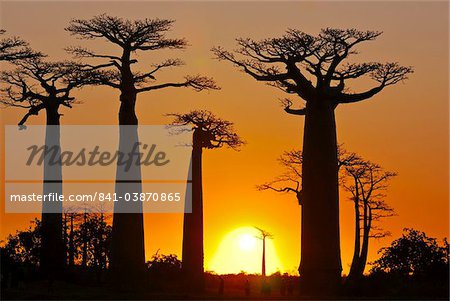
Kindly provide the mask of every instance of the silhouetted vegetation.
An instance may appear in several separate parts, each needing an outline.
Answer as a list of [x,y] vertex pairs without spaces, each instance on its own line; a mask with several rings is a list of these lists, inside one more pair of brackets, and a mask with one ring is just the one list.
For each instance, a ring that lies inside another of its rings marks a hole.
[[439,279],[444,276],[448,277],[449,257],[449,244],[446,238],[441,247],[435,238],[428,237],[424,232],[409,228],[405,228],[402,236],[392,242],[390,246],[380,249],[381,257],[373,262],[371,272],[373,274],[381,273],[394,274],[403,277],[414,277]]
[[171,254],[167,255],[161,254],[156,253],[151,260],[146,263],[148,274],[148,284],[153,290],[170,292],[171,290],[180,291],[182,280],[182,264],[175,254]]
[[80,65],[69,61],[53,62],[46,60],[45,56],[41,55],[36,56],[19,60],[14,60],[13,65],[17,68],[9,71],[2,71],[0,80],[6,85],[1,90],[1,103],[7,106],[17,107],[29,110],[20,121],[19,126],[24,125],[30,116],[37,115],[43,110],[46,114],[47,125],[59,125],[61,115],[58,111],[61,105],[71,109],[75,99],[71,94],[75,89],[90,83],[85,73],[80,70]]
[[[63,260],[69,267],[61,279],[71,280],[77,283],[99,284],[105,280],[104,274],[108,267],[110,257],[109,253],[111,238],[111,227],[107,222],[107,217],[101,213],[90,213],[86,214],[70,213],[64,213],[64,225],[63,230],[65,256]],[[42,276],[42,272],[39,268],[41,264],[41,254],[44,250],[42,244],[42,225],[40,220],[35,219],[27,230],[18,231],[13,235],[9,235],[1,249],[2,263],[1,269],[2,279],[2,287],[6,288],[17,287],[19,282],[30,281],[35,281]]]
[[16,231],[15,235],[11,234],[7,237],[6,243],[2,248],[2,254],[10,259],[10,262],[14,262],[14,263],[37,267],[39,263],[40,259],[41,245],[41,222],[36,218],[31,224],[28,229],[21,231]]
[[256,237],[262,241],[262,269],[261,274],[264,278],[266,275],[266,255],[265,257],[266,251],[266,239],[272,239],[273,237],[273,235],[269,232],[260,228],[256,227],[255,227],[260,233],[260,235]]
[[209,111],[201,110],[197,110],[184,114],[167,114],[175,118],[171,124],[174,127],[178,127],[179,131],[193,131],[191,166],[192,174],[192,204],[186,203],[184,218],[183,232],[182,267],[186,283],[186,289],[190,291],[199,292],[204,291],[204,271],[203,230],[203,197],[202,174],[202,155],[203,149],[216,149],[227,146],[237,150],[243,143],[242,139],[234,132],[233,123],[219,118]]
[[63,216],[63,234],[67,259],[68,268],[73,268],[76,264],[85,267],[90,267],[97,271],[99,282],[102,277],[103,273],[108,267],[110,259],[110,253],[111,235],[112,229],[109,222],[110,216],[103,213],[83,213],[65,212]]
[[[253,275],[242,272],[236,275],[218,275],[204,271],[202,151],[227,147],[237,151],[245,143],[236,133],[232,122],[220,118],[205,110],[194,110],[187,113],[167,114],[173,118],[170,127],[175,131],[192,131],[192,203],[186,203],[183,225],[182,259],[173,254],[155,254],[145,262],[144,227],[142,202],[125,202],[124,193],[142,193],[141,169],[138,163],[128,170],[117,164],[115,190],[117,195],[113,215],[100,212],[63,210],[62,202],[43,203],[41,220],[35,219],[28,228],[9,235],[0,248],[2,298],[21,299],[190,299],[238,298],[287,299],[320,296],[350,298],[448,298],[450,249],[446,238],[442,244],[418,230],[405,228],[402,236],[378,251],[379,259],[367,264],[370,239],[387,237],[390,233],[381,228],[379,222],[384,218],[394,216],[394,210],[386,201],[386,192],[390,182],[397,174],[340,147],[336,135],[335,111],[338,106],[370,99],[388,87],[408,79],[413,69],[394,62],[350,62],[360,45],[378,38],[382,32],[324,28],[316,36],[290,28],[283,36],[256,41],[249,38],[237,38],[237,49],[232,52],[216,46],[212,51],[218,60],[227,61],[257,81],[261,81],[301,100],[305,105],[295,106],[296,100],[285,98],[280,101],[286,114],[305,117],[303,149],[284,152],[279,159],[285,172],[257,189],[293,194],[301,208],[301,251],[300,276],[277,273],[266,276],[266,238],[272,238],[271,233],[259,228],[262,245],[261,275]],[[83,40],[96,40],[105,42],[120,53],[98,51],[78,46],[65,48],[77,61],[53,61],[43,54],[30,48],[27,42],[17,37],[5,37],[5,30],[0,29],[0,61],[9,65],[0,75],[0,105],[26,110],[18,125],[24,131],[29,118],[45,113],[46,135],[45,146],[57,148],[53,155],[60,162],[60,110],[77,104],[73,92],[87,85],[111,87],[119,92],[119,149],[122,153],[139,152],[134,146],[139,142],[136,104],[139,94],[169,88],[190,88],[197,92],[220,89],[213,79],[202,75],[187,75],[176,81],[160,81],[159,76],[164,71],[185,65],[179,58],[160,60],[142,70],[138,68],[139,53],[153,54],[160,50],[184,50],[189,44],[184,38],[167,37],[175,22],[169,19],[150,19],[132,20],[101,14],[89,19],[73,19],[65,30],[71,35]],[[340,250],[339,187],[348,192],[354,208],[355,234],[353,258],[347,279],[341,279],[342,266]],[[43,194],[62,194],[63,181],[61,164],[50,165],[47,151],[44,157]],[[375,82],[374,86],[362,92],[352,92],[350,82],[367,77]],[[367,265],[371,266],[369,274],[364,274]]]
[[[15,69],[1,72],[0,80],[6,85],[1,90],[0,103],[7,106],[23,108],[29,110],[18,123],[23,130],[25,123],[30,116],[37,115],[43,110],[46,115],[46,126],[45,146],[50,149],[56,149],[53,153],[48,152],[44,153],[44,193],[62,193],[62,175],[61,164],[49,164],[50,159],[53,155],[56,162],[60,162],[60,114],[59,110],[61,106],[72,108],[75,99],[71,94],[73,90],[88,84],[89,80],[81,70],[79,65],[71,61],[53,62],[47,61],[43,55],[34,52],[33,56],[12,61]],[[64,262],[62,230],[62,202],[44,202],[42,208],[42,245],[43,249],[40,268],[50,277],[54,277],[64,269]]]
[[427,236],[424,232],[406,227],[401,237],[393,241],[390,246],[379,249],[380,258],[370,263],[372,267],[368,276],[365,276],[359,281],[357,286],[353,286],[350,290],[346,290],[346,294],[350,294],[355,297],[368,296],[379,298],[393,298],[420,299],[427,298],[448,299],[449,293],[449,245],[445,237],[442,245],[438,244],[437,239]]
[[261,191],[268,190],[272,190],[276,192],[283,193],[294,193],[300,206],[302,205],[301,175],[302,164],[303,160],[302,156],[302,152],[298,150],[293,150],[284,152],[278,159],[279,163],[283,166],[284,170],[283,174],[277,177],[273,180],[257,186],[257,189]]
[[[218,59],[230,62],[245,73],[258,81],[265,82],[289,94],[298,96],[307,103],[304,108],[292,109],[293,100],[287,99],[283,101],[286,113],[305,116],[305,121],[303,142],[302,189],[301,261],[299,271],[302,276],[303,289],[315,293],[332,293],[339,285],[342,271],[340,253],[338,178],[338,162],[335,111],[336,107],[342,104],[354,103],[368,99],[381,92],[384,88],[406,79],[412,68],[402,66],[397,63],[349,63],[348,58],[357,53],[356,47],[365,42],[374,40],[382,33],[375,31],[361,31],[354,29],[340,29],[326,28],[315,36],[293,29],[288,30],[284,36],[256,41],[249,38],[237,38],[238,48],[234,53],[218,47],[212,49]],[[348,82],[366,75],[379,84],[365,92],[349,93]]]
[[[354,253],[349,275],[347,276],[346,280],[358,281],[363,275],[367,261],[370,238],[383,238],[391,233],[383,231],[378,222],[383,218],[394,216],[394,211],[384,200],[389,180],[396,175],[396,173],[383,170],[381,166],[364,159],[355,153],[346,151],[342,146],[338,146],[338,166],[340,173],[340,184],[351,196],[350,200],[354,203],[355,223],[355,240]],[[302,151],[296,150],[291,150],[283,153],[278,160],[284,168],[284,172],[273,180],[269,182],[257,186],[258,191],[270,190],[281,193],[295,193],[299,205],[302,205],[302,191],[300,188],[300,183],[302,176],[301,172],[303,161]]]
[[[132,70],[132,66],[139,61],[134,57],[137,52],[148,52],[166,49],[184,49],[188,43],[183,39],[173,39],[166,37],[166,33],[170,30],[173,24],[173,20],[157,19],[129,20],[103,14],[87,20],[79,19],[73,19],[66,30],[79,38],[87,40],[100,39],[113,45],[121,51],[120,56],[95,52],[82,47],[70,47],[66,49],[76,57],[94,59],[94,64],[86,63],[84,69],[98,85],[103,85],[111,87],[120,91],[119,125],[130,125],[135,127],[121,128],[119,146],[119,150],[125,153],[130,153],[131,147],[139,142],[137,130],[138,120],[135,109],[138,94],[145,92],[171,87],[190,87],[197,91],[212,89],[218,89],[213,80],[203,76],[186,76],[183,81],[154,84],[156,77],[161,70],[182,65],[182,61],[178,59],[170,59],[154,65],[149,71],[143,72]],[[117,212],[117,206],[124,206],[123,195],[128,192],[142,193],[140,167],[135,167],[130,171],[124,171],[122,167],[118,165],[117,180],[124,179],[134,179],[136,183],[124,185],[116,184],[116,191],[122,204],[115,204],[115,212],[113,222],[113,233],[111,267],[117,283],[134,283],[143,277],[145,256],[144,247],[144,236],[142,206],[141,202],[126,204],[132,213]]]
[[395,211],[386,203],[385,199],[389,181],[397,175],[394,172],[386,171],[379,165],[363,159],[355,154],[350,154],[343,163],[344,176],[343,179],[343,186],[351,195],[351,199],[354,203],[355,223],[355,240],[354,253],[349,273],[347,280],[354,281],[358,281],[362,276],[366,267],[370,238],[382,238],[391,234],[387,231],[384,231],[379,225],[380,219],[393,216]]
[[[36,52],[29,47],[27,42],[17,37],[3,37],[0,41],[0,61],[14,61],[22,59],[35,57],[41,54]],[[3,36],[7,31],[0,29],[0,36]]]
[[[83,218],[77,218],[75,229],[77,238],[75,264],[65,279],[70,281],[72,286],[63,291],[64,295],[53,294],[47,290],[47,286],[40,284],[40,288],[34,292],[26,289],[39,279],[40,275],[38,270],[40,246],[40,220],[34,220],[29,228],[9,236],[1,249],[1,284],[6,296],[14,299],[28,297],[34,299],[49,296],[71,299],[112,298],[122,298],[177,299],[196,296],[184,294],[182,264],[175,254],[164,255],[157,252],[146,264],[146,284],[144,288],[134,292],[127,291],[127,297],[103,284],[103,276],[99,282],[97,265],[95,258],[96,248],[94,243],[88,243],[88,260],[85,267],[82,266],[83,249],[82,228],[86,227],[94,240],[101,233],[106,233],[106,241],[110,241],[111,229],[109,225],[103,226],[101,214],[89,212],[86,224]],[[390,246],[380,249],[380,258],[371,263],[372,267],[369,274],[361,277],[358,286],[345,287],[341,295],[349,299],[360,298],[448,298],[449,245],[446,238],[441,246],[435,238],[428,237],[425,233],[412,229],[405,229],[402,236],[392,242]],[[222,286],[222,295],[229,298],[240,298],[245,297],[260,298],[265,297],[273,299],[299,297],[298,285],[299,277],[286,274],[275,273],[266,277],[243,273],[235,275],[218,275],[206,272],[205,277],[205,289],[204,296],[211,298],[218,298]],[[59,283],[58,287],[66,287],[70,284]]]

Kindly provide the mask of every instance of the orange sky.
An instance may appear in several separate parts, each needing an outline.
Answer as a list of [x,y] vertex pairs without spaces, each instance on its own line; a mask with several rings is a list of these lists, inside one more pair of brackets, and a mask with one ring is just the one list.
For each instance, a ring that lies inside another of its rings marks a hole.
[[[275,160],[283,151],[301,147],[304,118],[285,114],[277,101],[284,93],[253,80],[226,63],[213,60],[209,49],[216,44],[232,49],[235,37],[263,38],[281,35],[286,28],[297,28],[309,33],[317,33],[321,27],[352,27],[385,31],[379,40],[362,46],[357,60],[397,61],[415,67],[415,72],[408,81],[389,88],[371,100],[362,103],[340,106],[337,110],[338,139],[347,148],[400,174],[392,182],[387,201],[395,208],[398,215],[382,223],[396,238],[404,227],[414,227],[440,239],[448,234],[448,2],[359,3],[355,2],[215,2],[133,2],[64,3],[52,2],[1,2],[1,28],[28,40],[34,48],[45,52],[55,59],[68,58],[62,50],[66,46],[79,44],[104,51],[115,51],[104,43],[77,40],[69,36],[63,29],[72,17],[87,18],[103,12],[129,18],[169,18],[177,20],[171,35],[187,38],[191,46],[185,51],[156,52],[138,55],[141,67],[168,57],[179,57],[188,62],[186,66],[164,73],[161,79],[181,79],[183,75],[201,73],[215,78],[223,90],[203,93],[180,89],[165,90],[140,95],[137,108],[140,124],[163,124],[169,121],[162,114],[200,108],[209,109],[224,118],[235,122],[237,131],[248,143],[240,152],[225,149],[204,152],[205,260],[207,269],[224,236],[240,227],[259,226],[275,234],[273,244],[284,271],[296,271],[299,262],[300,238],[300,210],[293,196],[256,191],[255,186],[269,180],[282,171]],[[105,87],[97,88],[88,87],[76,94],[83,104],[63,112],[62,124],[117,124],[118,92]],[[147,258],[160,249],[160,253],[181,253],[182,214],[147,214],[145,218],[146,248]],[[353,245],[353,215],[351,203],[341,193],[341,245],[344,272],[348,271]],[[16,229],[26,228],[32,215],[5,214],[1,212],[0,240]],[[0,110],[2,124],[16,124],[23,112],[15,109]],[[369,260],[374,259],[379,248],[388,244],[392,237],[372,243]],[[42,124],[45,119],[41,116],[30,119],[30,124]],[[368,86],[369,81],[354,84],[355,89]]]

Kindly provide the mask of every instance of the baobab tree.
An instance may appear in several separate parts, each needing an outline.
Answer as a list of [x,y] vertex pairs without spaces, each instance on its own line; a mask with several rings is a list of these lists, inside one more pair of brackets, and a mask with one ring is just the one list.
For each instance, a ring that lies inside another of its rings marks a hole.
[[[97,82],[98,85],[104,85],[119,90],[120,94],[119,124],[120,128],[119,150],[127,155],[139,140],[137,132],[138,120],[135,109],[138,94],[170,87],[189,87],[197,91],[213,89],[218,89],[212,79],[198,75],[185,77],[182,81],[158,83],[155,76],[161,71],[184,64],[180,59],[169,59],[154,65],[148,70],[144,72],[133,70],[132,66],[139,62],[135,57],[138,52],[148,52],[167,49],[183,49],[188,45],[185,39],[173,39],[166,37],[166,33],[171,29],[174,21],[161,19],[128,20],[103,14],[86,20],[80,19],[74,19],[66,29],[71,34],[81,39],[91,40],[95,39],[105,41],[116,47],[120,53],[116,55],[99,53],[82,47],[71,47],[66,49],[77,58],[93,59],[92,63],[86,63],[85,68]],[[142,203],[129,204],[120,201],[115,203],[113,221],[113,231],[111,267],[115,279],[121,282],[142,279],[145,261]],[[130,170],[124,170],[124,166],[118,166],[116,177],[116,193],[119,197],[128,193],[142,193],[140,166],[133,165]],[[124,179],[128,183],[120,183]]]
[[[71,94],[73,90],[81,87],[89,81],[80,70],[80,66],[73,62],[50,62],[40,55],[13,61],[16,69],[2,72],[0,79],[3,84],[0,97],[1,103],[7,106],[22,108],[28,110],[17,124],[23,129],[29,117],[45,112],[46,124],[45,145],[47,149],[52,150],[44,153],[44,171],[43,194],[55,193],[62,194],[62,175],[60,137],[60,107],[72,108],[75,99]],[[62,202],[43,202],[41,223],[42,237],[42,248],[40,262],[40,267],[45,274],[52,277],[63,269],[65,265],[65,252],[63,235]]]
[[363,275],[367,261],[367,257],[369,248],[369,238],[383,238],[391,233],[382,230],[377,224],[381,218],[394,216],[394,211],[385,201],[386,196],[385,192],[391,179],[396,176],[396,172],[386,171],[379,165],[359,158],[350,162],[344,166],[345,178],[343,186],[351,195],[351,199],[354,203],[355,223],[355,242],[353,258],[349,274],[347,279],[351,282],[358,281]]
[[191,168],[192,168],[192,197],[191,212],[184,213],[183,237],[182,260],[182,271],[185,278],[190,289],[198,292],[204,290],[203,231],[203,203],[202,168],[202,157],[203,149],[216,149],[226,146],[236,150],[244,143],[235,132],[233,127],[233,123],[219,118],[209,111],[201,110],[195,110],[185,114],[168,114],[174,118],[172,126],[178,127],[183,126],[180,130],[185,131],[188,125],[193,132]]
[[[357,154],[346,150],[340,146],[338,148],[338,163],[340,182],[342,187],[352,195],[351,199],[354,203],[355,225],[355,230],[354,253],[350,271],[347,279],[350,281],[357,281],[363,274],[366,265],[369,243],[370,238],[381,238],[389,235],[389,232],[383,231],[377,224],[382,218],[394,216],[394,211],[384,200],[387,187],[389,180],[396,175],[394,172],[385,171],[378,165],[364,159]],[[281,193],[295,193],[300,206],[301,204],[301,190],[299,189],[301,177],[302,157],[301,151],[293,150],[282,154],[279,159],[280,164],[285,168],[285,172],[271,181],[258,186],[257,190],[270,190]]]
[[[377,31],[361,31],[354,29],[339,29],[325,28],[316,37],[292,28],[281,37],[257,41],[247,38],[237,39],[238,49],[233,52],[217,47],[212,49],[218,59],[228,61],[256,80],[265,82],[289,94],[297,96],[306,103],[304,107],[294,109],[292,100],[284,100],[286,114],[305,116],[303,144],[302,182],[301,261],[299,269],[303,291],[326,293],[335,291],[339,283],[342,270],[340,252],[337,143],[336,131],[335,110],[339,105],[359,102],[369,99],[388,87],[406,79],[413,70],[395,63],[352,63],[347,60],[357,52],[355,48],[362,43],[375,40],[382,33]],[[362,92],[350,92],[349,82],[362,77],[369,77],[377,83],[374,87]]]
[[[34,51],[29,47],[27,42],[17,37],[8,37],[0,39],[0,61],[11,61],[39,56],[42,55]],[[0,29],[0,36],[4,35],[7,31]]]
[[255,227],[260,233],[261,234],[256,237],[261,240],[263,245],[262,246],[262,272],[261,274],[264,278],[266,275],[266,262],[265,258],[266,252],[266,239],[272,239],[273,237],[273,235],[269,232],[257,227]]

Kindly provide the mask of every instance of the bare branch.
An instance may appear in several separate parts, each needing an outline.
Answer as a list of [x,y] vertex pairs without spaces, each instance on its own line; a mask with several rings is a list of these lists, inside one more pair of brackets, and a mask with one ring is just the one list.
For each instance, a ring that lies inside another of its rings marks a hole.
[[210,90],[218,90],[220,89],[211,78],[198,75],[194,76],[186,76],[184,82],[172,83],[167,83],[156,85],[149,86],[137,89],[138,93],[161,89],[169,87],[192,87],[195,91]]
[[80,65],[74,62],[67,61],[59,62],[49,62],[40,57],[33,57],[14,61],[17,69],[10,71],[3,71],[1,74],[1,81],[5,84],[1,91],[1,103],[7,106],[26,108],[28,112],[18,124],[22,125],[27,121],[30,116],[38,114],[40,110],[44,109],[53,108],[57,110],[60,105],[71,107],[75,100],[70,94],[73,89],[78,88],[90,83],[90,78],[86,77]]
[[97,54],[94,52],[86,48],[76,46],[73,46],[65,48],[66,52],[73,55],[76,58],[104,58],[114,60],[121,61],[121,58],[117,56],[102,54]]
[[384,64],[374,64],[370,65],[370,71],[365,70],[365,73],[370,73],[372,79],[379,81],[380,85],[369,90],[365,92],[352,94],[341,93],[340,95],[336,97],[336,102],[341,104],[346,103],[352,103],[362,101],[372,97],[381,91],[386,87],[390,85],[394,85],[400,81],[408,79],[408,74],[414,73],[412,67],[406,67],[398,65],[398,63],[388,63]]
[[20,128],[20,129],[24,129],[25,127],[24,125],[30,116],[34,115],[38,115],[39,111],[40,111],[45,108],[45,106],[42,102],[41,104],[34,106],[32,106],[29,110],[19,122],[18,124]]
[[306,107],[301,109],[292,109],[291,107],[293,103],[290,99],[286,98],[285,98],[281,100],[281,102],[284,108],[285,112],[294,115],[306,115]]
[[[43,56],[41,53],[33,51],[29,46],[28,48],[28,43],[17,37],[10,37],[8,38],[4,38],[0,39],[0,61],[12,61],[34,57]],[[0,30],[0,35],[5,34],[5,30]]]
[[150,79],[155,80],[154,74],[162,69],[171,67],[175,67],[179,66],[184,65],[183,61],[179,59],[169,59],[157,65],[153,65],[154,69],[146,73],[139,74],[135,74],[134,79],[136,83],[144,82],[147,80],[145,79]]
[[391,63],[379,64],[377,68],[372,71],[371,76],[373,79],[379,82],[384,86],[393,85],[401,81],[408,79],[409,74],[413,73],[413,68],[409,66],[409,67],[402,66],[395,62],[396,63]]

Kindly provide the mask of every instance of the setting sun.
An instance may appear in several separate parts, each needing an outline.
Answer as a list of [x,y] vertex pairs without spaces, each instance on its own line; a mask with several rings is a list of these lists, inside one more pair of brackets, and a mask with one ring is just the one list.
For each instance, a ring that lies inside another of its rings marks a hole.
[[[252,227],[241,227],[227,234],[221,241],[214,255],[207,266],[207,270],[210,270],[220,274],[238,273],[242,272],[251,273],[261,273],[262,256],[262,241],[258,239],[259,231]],[[274,243],[271,239],[266,239],[266,268],[267,274],[271,274],[277,271],[283,271],[283,268],[278,257]]]
[[257,240],[256,237],[253,236],[249,234],[242,234],[239,238],[239,246],[241,250],[246,251],[254,251],[257,247],[257,243],[256,245]]

